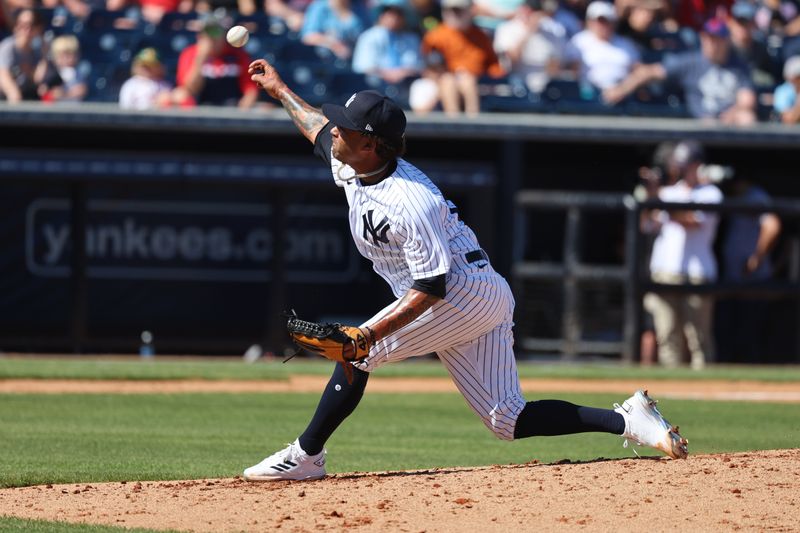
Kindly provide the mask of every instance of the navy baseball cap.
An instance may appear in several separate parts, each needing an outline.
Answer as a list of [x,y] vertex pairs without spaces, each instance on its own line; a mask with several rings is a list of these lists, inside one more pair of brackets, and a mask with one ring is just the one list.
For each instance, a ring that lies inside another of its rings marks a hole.
[[703,28],[703,32],[709,35],[722,38],[728,38],[730,35],[730,33],[727,26],[723,20],[719,18],[711,18],[704,24]]
[[324,115],[336,126],[377,136],[390,141],[399,142],[404,135],[406,124],[406,117],[401,108],[390,98],[374,90],[365,90],[353,94],[343,106],[332,104],[323,104],[322,109]]

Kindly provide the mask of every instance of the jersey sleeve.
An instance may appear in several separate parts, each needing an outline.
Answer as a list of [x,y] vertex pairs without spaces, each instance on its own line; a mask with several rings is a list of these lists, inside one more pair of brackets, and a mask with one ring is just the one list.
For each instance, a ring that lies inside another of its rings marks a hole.
[[333,124],[328,122],[318,134],[315,140],[314,147],[314,154],[329,165],[331,164],[331,154],[332,140],[331,129],[333,128]]
[[447,206],[442,202],[438,202],[436,197],[428,189],[411,187],[407,192],[408,198],[403,224],[406,230],[406,240],[404,244],[404,250],[407,264],[413,280],[430,278],[448,273],[450,269],[451,257],[447,236],[444,226],[444,220],[446,216]]

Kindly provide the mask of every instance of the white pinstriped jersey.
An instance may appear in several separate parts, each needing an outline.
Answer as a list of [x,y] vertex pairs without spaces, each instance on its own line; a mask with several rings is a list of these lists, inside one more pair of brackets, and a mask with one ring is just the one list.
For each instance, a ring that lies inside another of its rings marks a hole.
[[[459,219],[455,205],[445,199],[440,191],[423,172],[404,160],[399,159],[395,170],[377,184],[365,185],[358,179],[346,179],[356,174],[353,169],[330,155],[329,159],[336,184],[344,188],[349,206],[349,218],[351,233],[358,251],[373,263],[373,268],[390,286],[394,295],[398,298],[405,294],[415,281],[450,273],[455,274],[466,273],[474,267],[464,259],[464,254],[480,249],[474,232]],[[482,259],[477,266],[486,267],[488,262]]]

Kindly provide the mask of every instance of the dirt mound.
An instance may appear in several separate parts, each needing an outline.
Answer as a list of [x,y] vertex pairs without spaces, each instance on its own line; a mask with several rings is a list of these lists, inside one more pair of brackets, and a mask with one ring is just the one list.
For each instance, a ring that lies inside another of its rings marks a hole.
[[303,531],[355,529],[359,531],[490,531],[537,530],[668,531],[795,530],[800,520],[800,449],[696,456],[684,461],[651,458],[540,465],[534,464],[401,472],[339,474],[314,482],[249,483],[239,479],[52,485],[0,490],[0,513],[22,517],[152,528],[215,532],[280,530]]

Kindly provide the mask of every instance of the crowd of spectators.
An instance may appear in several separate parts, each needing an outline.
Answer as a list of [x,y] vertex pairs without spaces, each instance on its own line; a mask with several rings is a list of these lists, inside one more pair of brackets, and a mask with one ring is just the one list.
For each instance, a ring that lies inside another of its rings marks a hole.
[[[245,66],[253,57],[266,57],[300,85],[310,101],[340,98],[349,91],[371,87],[385,91],[407,108],[420,113],[438,109],[451,114],[498,110],[686,116],[744,126],[763,119],[796,124],[800,119],[800,3],[793,0],[575,0],[231,0],[0,0],[0,93],[6,101],[118,101],[126,108],[205,105],[270,106],[247,79]],[[246,49],[232,49],[223,38],[231,24],[245,24],[253,36]]]

